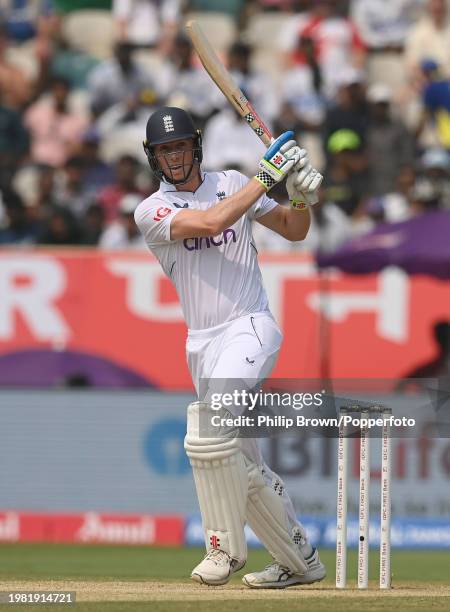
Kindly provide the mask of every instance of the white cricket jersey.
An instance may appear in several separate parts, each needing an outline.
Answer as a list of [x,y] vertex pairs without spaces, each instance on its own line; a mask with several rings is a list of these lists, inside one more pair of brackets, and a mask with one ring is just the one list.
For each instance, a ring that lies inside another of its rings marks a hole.
[[214,172],[202,173],[202,183],[195,192],[177,191],[175,187],[161,182],[160,189],[140,204],[135,211],[135,220],[150,250],[158,259],[165,273],[175,285],[187,325],[191,329],[206,329],[231,321],[247,314],[268,311],[268,302],[257,260],[257,252],[252,235],[252,220],[265,215],[278,205],[275,201],[264,195],[233,225],[216,237],[194,237],[182,240],[170,240],[170,223],[182,209],[206,210],[244,187],[249,179],[237,171],[231,170],[224,172]]

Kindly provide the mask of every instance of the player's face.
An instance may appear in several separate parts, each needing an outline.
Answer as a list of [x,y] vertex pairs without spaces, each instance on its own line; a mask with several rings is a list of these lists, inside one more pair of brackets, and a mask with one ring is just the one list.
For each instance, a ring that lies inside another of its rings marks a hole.
[[168,178],[177,182],[188,178],[193,166],[194,157],[193,148],[194,143],[193,139],[181,139],[172,142],[155,145],[154,148],[155,155],[161,169]]

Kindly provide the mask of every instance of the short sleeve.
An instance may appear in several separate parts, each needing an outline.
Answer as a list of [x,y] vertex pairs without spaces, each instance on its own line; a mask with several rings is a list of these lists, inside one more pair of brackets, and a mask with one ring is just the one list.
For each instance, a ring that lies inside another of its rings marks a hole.
[[272,210],[278,206],[278,203],[265,194],[259,198],[248,211],[248,215],[250,219],[257,219],[272,211]]
[[180,209],[175,209],[167,205],[167,203],[160,199],[155,199],[149,198],[141,203],[136,209],[134,215],[135,222],[144,238],[147,245],[150,245],[174,242],[170,236],[170,228],[172,220],[180,211]]

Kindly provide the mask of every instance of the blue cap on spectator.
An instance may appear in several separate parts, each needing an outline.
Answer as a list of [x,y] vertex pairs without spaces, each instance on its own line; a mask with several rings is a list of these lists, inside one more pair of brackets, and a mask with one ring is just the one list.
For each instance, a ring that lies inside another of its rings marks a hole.
[[439,65],[434,59],[430,58],[425,58],[427,59],[423,59],[420,65],[423,72],[430,72],[434,71],[438,69]]

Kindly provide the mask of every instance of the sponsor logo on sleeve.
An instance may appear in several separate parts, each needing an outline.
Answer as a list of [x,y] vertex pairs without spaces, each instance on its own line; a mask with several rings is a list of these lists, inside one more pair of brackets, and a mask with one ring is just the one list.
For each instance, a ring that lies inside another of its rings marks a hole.
[[164,207],[159,207],[156,212],[155,217],[154,215],[153,220],[158,222],[162,220],[172,212],[170,208]]

